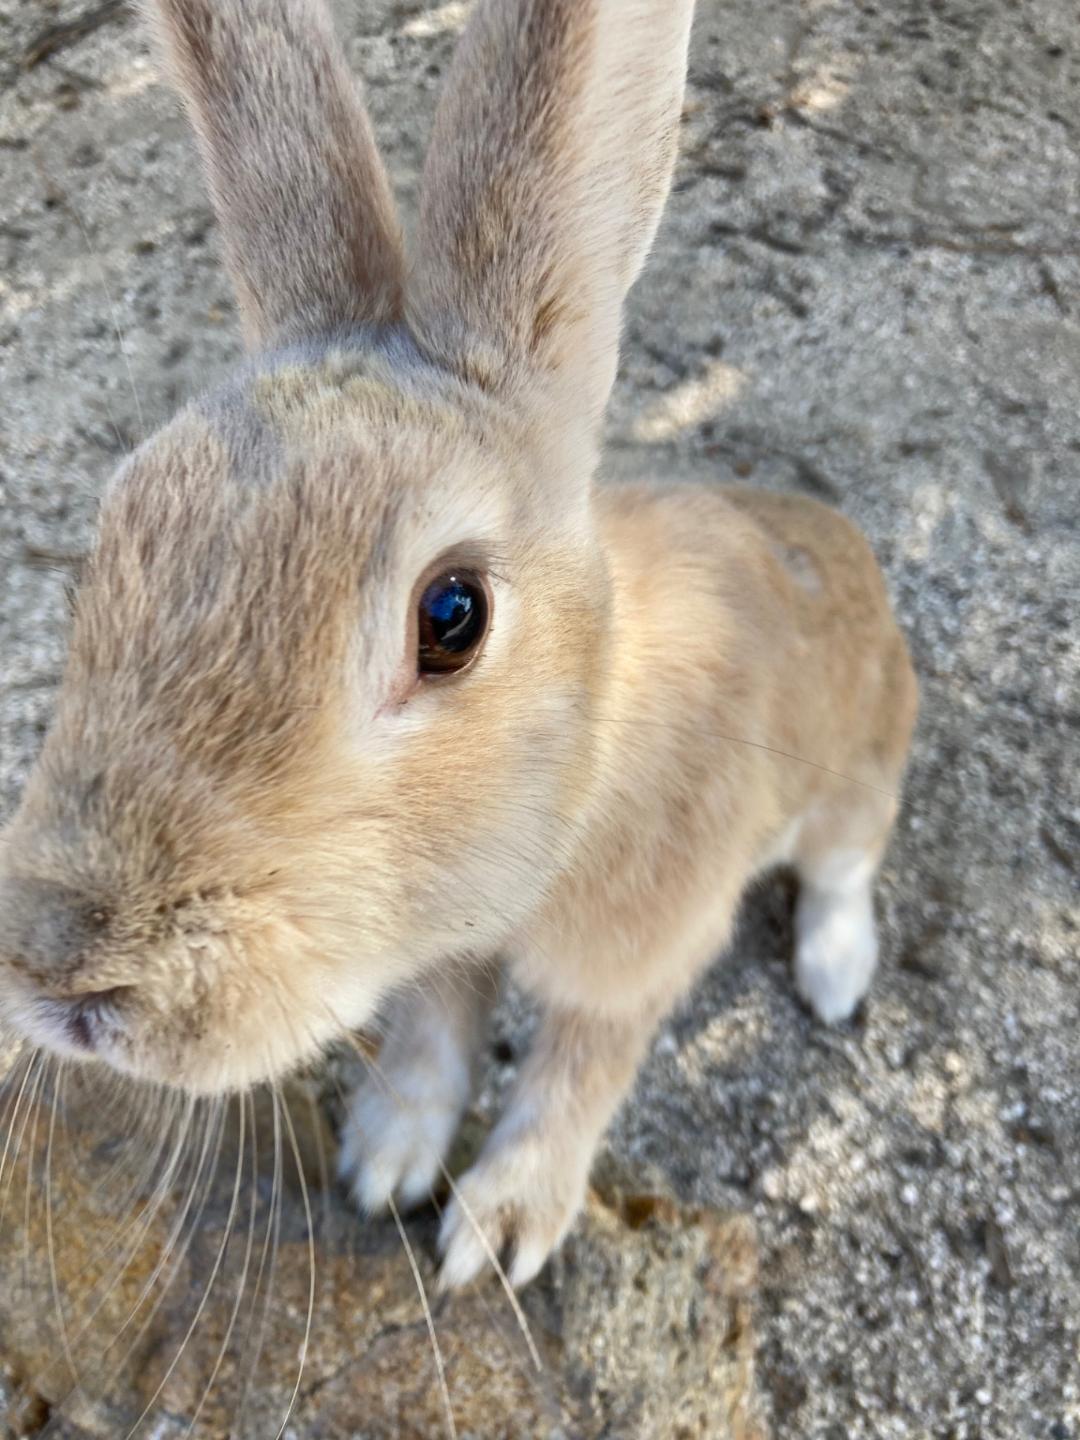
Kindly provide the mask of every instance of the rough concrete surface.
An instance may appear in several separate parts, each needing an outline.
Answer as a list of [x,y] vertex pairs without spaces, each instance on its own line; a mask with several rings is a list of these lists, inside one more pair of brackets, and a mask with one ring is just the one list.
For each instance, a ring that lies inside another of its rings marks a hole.
[[[914,653],[924,699],[903,816],[878,890],[885,962],[868,1004],[853,1025],[825,1032],[798,1007],[788,975],[790,893],[779,879],[750,899],[737,944],[665,1027],[610,1140],[611,1159],[642,1193],[669,1192],[723,1226],[732,1211],[753,1220],[760,1254],[754,1322],[763,1410],[775,1436],[1062,1440],[1080,1438],[1080,993],[1077,989],[1080,705],[1080,15],[1073,0],[699,0],[678,180],[652,261],[632,299],[610,429],[611,475],[702,475],[807,491],[834,501],[867,529],[883,564]],[[0,818],[10,810],[46,723],[63,653],[68,562],[86,547],[100,486],[123,451],[239,354],[235,320],[192,147],[172,101],[154,81],[134,25],[119,8],[72,0],[0,0]],[[358,0],[334,8],[408,213],[436,93],[466,5]],[[505,1085],[528,1031],[528,1011],[512,998],[498,1018],[483,1113]],[[670,1387],[662,1404],[607,1434],[677,1435]],[[616,1409],[651,1370],[589,1372]],[[604,1283],[580,1282],[576,1316],[605,1315]],[[609,1257],[593,1215],[569,1255]],[[388,1266],[393,1229],[360,1235],[355,1244]],[[421,1366],[415,1308],[404,1325],[402,1365]],[[493,1402],[475,1435],[518,1434]],[[563,1282],[562,1265],[530,1302],[537,1317]],[[686,1390],[708,1382],[708,1329]],[[346,1434],[308,1414],[295,1435]],[[659,1318],[650,1346],[673,1355]]]
[[[5,1279],[0,1314],[0,1440],[44,1433],[70,1440],[116,1440],[133,1432],[160,1440],[184,1440],[195,1421],[200,1437],[268,1440],[279,1435],[294,1398],[287,1440],[417,1440],[448,1435],[447,1408],[462,1440],[633,1440],[641,1436],[678,1436],[682,1440],[763,1440],[752,1407],[753,1332],[749,1318],[757,1255],[749,1219],[681,1208],[667,1198],[628,1191],[611,1164],[572,1241],[521,1301],[534,1351],[494,1279],[432,1306],[431,1319],[447,1381],[443,1394],[411,1260],[393,1223],[364,1225],[325,1181],[331,1140],[316,1088],[287,1085],[275,1150],[273,1106],[265,1093],[248,1120],[234,1103],[224,1122],[212,1108],[190,1125],[189,1161],[172,1170],[173,1136],[184,1127],[183,1111],[163,1126],[159,1108],[117,1103],[102,1114],[100,1081],[90,1077],[62,1088],[56,1127],[43,1120],[20,1147],[42,1189],[49,1174],[48,1204],[6,1206],[0,1224]],[[418,1274],[433,1297],[434,1218],[429,1214],[408,1225]],[[293,1125],[308,1196],[290,1151]],[[170,1198],[156,1204],[161,1173],[168,1175]],[[29,1182],[20,1164],[14,1183],[19,1198]]]

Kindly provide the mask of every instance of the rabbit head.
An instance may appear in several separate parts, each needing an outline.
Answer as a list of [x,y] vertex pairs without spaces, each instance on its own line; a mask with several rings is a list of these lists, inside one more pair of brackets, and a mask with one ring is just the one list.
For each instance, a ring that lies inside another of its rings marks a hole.
[[621,302],[649,247],[669,183],[684,75],[690,4],[653,0],[480,0],[459,46],[426,162],[417,248],[408,281],[390,193],[358,95],[316,0],[156,0],[150,14],[198,137],[253,358],[223,390],[192,404],[127,460],[109,488],[79,597],[55,720],[0,849],[0,1013],[34,1043],[197,1091],[224,1091],[282,1071],[369,1017],[387,992],[459,957],[492,954],[570,861],[605,738],[595,718],[620,652],[610,619],[611,574],[592,518],[591,491],[602,414],[615,372]]

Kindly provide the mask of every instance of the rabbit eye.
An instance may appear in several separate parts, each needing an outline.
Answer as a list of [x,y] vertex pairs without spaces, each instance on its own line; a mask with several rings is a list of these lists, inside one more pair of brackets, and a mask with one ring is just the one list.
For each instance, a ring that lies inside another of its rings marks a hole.
[[418,604],[418,667],[421,674],[444,675],[462,670],[475,658],[487,632],[491,607],[488,589],[479,575],[464,569],[439,574],[423,591]]

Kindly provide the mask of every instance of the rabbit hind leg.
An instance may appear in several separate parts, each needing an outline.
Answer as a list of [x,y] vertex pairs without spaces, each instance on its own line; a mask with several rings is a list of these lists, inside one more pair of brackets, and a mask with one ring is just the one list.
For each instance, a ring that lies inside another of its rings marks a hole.
[[843,796],[816,810],[802,824],[793,858],[800,885],[795,915],[795,982],[798,993],[823,1023],[834,1023],[849,1018],[870,987],[879,955],[872,894],[873,884],[897,810],[895,799],[865,792],[857,797]]

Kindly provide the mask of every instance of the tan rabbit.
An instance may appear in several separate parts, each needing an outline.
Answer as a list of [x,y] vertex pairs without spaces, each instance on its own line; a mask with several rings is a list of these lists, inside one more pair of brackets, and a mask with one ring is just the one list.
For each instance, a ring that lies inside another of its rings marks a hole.
[[915,680],[867,543],[842,516],[803,498],[671,485],[595,486],[601,420],[615,373],[622,301],[646,257],[670,182],[683,90],[692,0],[478,0],[448,79],[424,175],[418,242],[407,274],[390,193],[361,103],[318,0],[157,0],[149,9],[197,131],[254,360],[225,390],[192,404],[125,463],[110,489],[81,593],[55,722],[0,852],[0,1006],[33,1043],[196,1091],[225,1091],[284,1071],[384,1008],[387,1030],[378,1079],[358,1094],[343,1140],[342,1171],[365,1208],[427,1195],[465,1106],[496,955],[541,1004],[540,1030],[507,1109],[442,1222],[445,1282],[464,1283],[506,1245],[514,1283],[528,1281],[565,1233],[582,1201],[591,1157],[661,1018],[727,941],[742,890],[765,867],[789,861],[800,876],[795,983],[824,1021],[847,1017],[869,985],[877,955],[870,887],[890,831],[916,704]]

